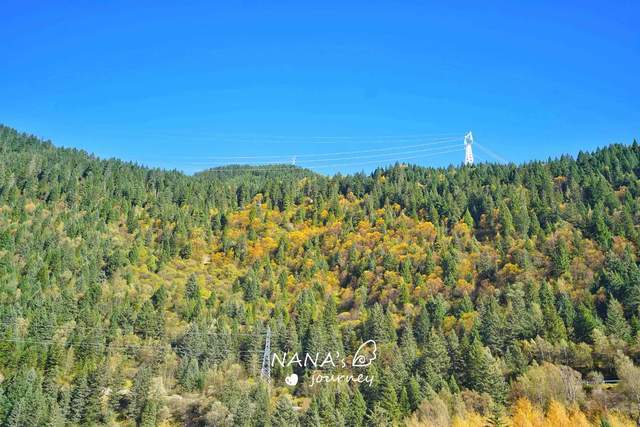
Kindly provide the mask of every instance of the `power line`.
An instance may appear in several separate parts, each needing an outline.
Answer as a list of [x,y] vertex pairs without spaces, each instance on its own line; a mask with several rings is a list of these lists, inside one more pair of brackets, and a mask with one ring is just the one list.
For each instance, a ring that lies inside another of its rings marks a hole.
[[458,136],[453,138],[449,138],[437,140],[433,140],[432,142],[417,144],[390,147],[374,149],[325,153],[303,154],[262,155],[260,156],[192,156],[172,156],[172,158],[187,159],[193,159],[214,160],[218,159],[225,160],[264,159],[272,159],[276,158],[280,159],[303,158],[310,157],[315,158],[328,156],[358,154],[365,154],[373,152],[380,152],[401,150],[405,149],[422,147],[443,144],[461,139]]
[[[105,328],[98,326],[72,325],[49,325],[40,323],[25,325],[20,325],[12,321],[0,321],[0,325],[4,326],[6,331],[12,328],[17,328],[26,327],[27,330],[34,329],[37,331],[48,331],[49,329],[62,330],[69,332],[74,332],[74,330],[80,332],[88,332],[95,331],[103,333],[109,332],[109,328]],[[187,329],[184,335],[208,335],[231,336],[265,336],[267,331],[261,332],[246,332],[224,331],[201,331],[195,332]]]
[[[243,337],[251,337],[258,338],[266,336],[266,332],[258,333],[245,333],[223,332],[197,332],[187,331],[178,338],[189,336],[202,337],[222,337],[226,338]],[[108,334],[109,330],[100,328],[80,328],[76,327],[70,328],[65,328],[59,326],[51,329],[57,332],[63,331],[62,332],[70,334],[77,333],[86,333],[88,332]],[[28,326],[26,330],[32,330],[36,332],[49,332],[49,328],[45,325]],[[12,325],[5,325],[4,331],[9,330]],[[126,334],[122,334],[118,336],[123,336]]]
[[[343,164],[345,163],[330,163],[323,165],[317,165],[311,166],[305,169],[312,170],[309,168],[319,169],[337,167],[355,167],[373,164],[379,164],[385,162],[394,162],[431,157],[438,155],[462,151],[465,149],[461,146],[459,148],[420,155],[410,156],[399,156],[386,159],[379,159],[371,161]],[[203,170],[202,172],[220,172],[227,173],[243,171],[250,172],[291,171],[291,166],[271,167],[267,166],[263,167],[259,167],[256,165],[240,165],[236,166],[230,165],[225,166],[218,166]]]
[[321,166],[312,166],[315,168],[344,167],[356,167],[360,166],[373,164],[377,164],[383,161],[396,162],[426,158],[444,154],[446,154],[463,151],[462,147],[453,149],[421,155],[409,156],[403,156],[395,158],[374,160],[373,161],[353,163],[349,164],[333,164]]
[[497,160],[502,163],[509,163],[509,161],[502,157],[485,147],[480,144],[476,141],[475,144],[479,148],[484,152],[491,156]]
[[[454,145],[450,144],[424,149],[403,151],[373,154],[366,154],[353,157],[323,158],[318,158],[307,160],[298,158],[302,156],[295,156],[288,157],[289,161],[293,157],[296,159],[296,164],[321,163],[321,162],[338,161],[362,159],[394,156],[402,156],[409,154],[421,153],[453,148],[459,146],[458,144]],[[286,160],[279,161],[247,163],[244,164],[257,165],[274,165],[286,163]],[[188,162],[183,164],[194,165],[204,165],[210,162]]]
[[366,158],[372,158],[392,156],[402,155],[403,158],[407,154],[425,153],[430,152],[458,147],[460,145],[450,145],[445,146],[435,147],[428,149],[414,150],[404,151],[397,153],[388,153],[373,155],[369,155],[353,157],[348,157],[329,159],[304,160],[300,163],[307,163],[325,161],[329,161],[352,160]]
[[[59,344],[65,347],[87,347],[124,350],[129,349],[166,349],[173,348],[170,343],[154,345],[148,344],[112,344],[92,342],[68,343],[61,343],[54,340],[42,340],[26,338],[0,338],[0,341],[17,343],[47,345]],[[231,353],[241,355],[263,354],[264,350],[235,350],[226,348],[222,349],[218,348],[217,350],[227,354]]]

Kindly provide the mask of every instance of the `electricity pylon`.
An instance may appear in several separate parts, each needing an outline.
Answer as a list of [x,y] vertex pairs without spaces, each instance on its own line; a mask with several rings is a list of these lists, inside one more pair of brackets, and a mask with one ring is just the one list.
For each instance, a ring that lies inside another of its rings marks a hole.
[[465,135],[464,139],[465,149],[465,154],[464,165],[473,165],[474,161],[473,153],[472,148],[473,140],[473,136],[471,131],[470,131]]
[[270,327],[267,327],[266,334],[265,346],[264,351],[261,372],[261,378],[267,382],[267,384],[270,384],[270,367],[271,363],[270,362],[271,357],[270,356],[270,344],[271,334]]

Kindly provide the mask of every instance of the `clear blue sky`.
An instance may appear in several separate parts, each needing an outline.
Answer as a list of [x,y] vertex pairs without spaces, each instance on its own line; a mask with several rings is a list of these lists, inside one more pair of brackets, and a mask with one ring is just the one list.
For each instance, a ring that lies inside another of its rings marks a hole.
[[[433,139],[439,135],[457,135],[460,148],[464,131],[473,130],[478,142],[506,159],[518,162],[594,148],[614,142],[628,143],[640,136],[640,2],[630,0],[611,2],[570,1],[502,2],[461,2],[450,8],[443,2],[340,1],[296,2],[163,2],[157,1],[61,2],[3,1],[0,33],[0,122],[51,140],[56,144],[83,148],[96,153],[189,172],[250,156],[245,162],[276,161],[297,153],[299,165],[308,160],[322,172],[366,170],[395,158],[423,156],[409,161],[433,166],[461,162],[462,152],[432,155],[451,146]],[[490,160],[490,156],[476,150],[479,158]]]

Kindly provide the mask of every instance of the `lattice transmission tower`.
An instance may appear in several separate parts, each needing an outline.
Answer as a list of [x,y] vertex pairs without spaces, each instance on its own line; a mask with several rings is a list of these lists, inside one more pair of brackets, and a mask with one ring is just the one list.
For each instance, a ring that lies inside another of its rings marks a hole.
[[271,368],[270,370],[271,365],[270,360],[271,359],[270,352],[270,346],[271,334],[270,327],[267,327],[266,334],[265,345],[262,363],[261,374],[261,378],[267,382],[267,384],[270,384],[270,374]]
[[473,142],[473,136],[471,131],[470,131],[464,136],[465,154],[464,165],[473,165],[474,161],[472,146]]

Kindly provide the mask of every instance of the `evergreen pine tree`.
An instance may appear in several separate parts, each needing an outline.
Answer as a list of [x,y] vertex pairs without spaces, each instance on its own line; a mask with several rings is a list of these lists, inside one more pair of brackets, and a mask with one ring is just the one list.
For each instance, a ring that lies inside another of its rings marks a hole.
[[545,281],[540,288],[540,300],[544,324],[544,337],[552,342],[558,342],[567,338],[566,328],[557,310],[555,302],[555,297],[550,286]]
[[302,417],[300,421],[301,427],[319,427],[323,424],[319,414],[318,404],[315,398],[313,398],[309,407]]
[[387,316],[385,314],[381,305],[376,303],[369,312],[369,315],[365,323],[365,337],[368,339],[372,339],[378,343],[382,343],[391,341],[392,337],[388,322]]
[[200,387],[200,383],[201,377],[198,360],[194,357],[188,356],[181,361],[178,373],[178,379],[179,383],[183,386],[185,390],[190,391],[194,391]]
[[624,316],[622,305],[614,298],[610,296],[607,307],[607,317],[605,325],[608,334],[629,342],[631,335],[631,329]]
[[495,297],[491,296],[482,306],[480,313],[480,327],[479,331],[483,341],[494,353],[498,354],[502,351],[504,332],[504,322],[502,317]]
[[448,305],[443,296],[439,294],[434,297],[430,298],[427,303],[427,310],[433,327],[440,328],[446,314],[448,310]]
[[428,343],[425,347],[424,352],[418,363],[418,373],[435,389],[440,389],[446,380],[446,375],[450,365],[450,360],[445,340],[440,331],[432,328]]
[[560,276],[565,273],[569,271],[570,263],[571,261],[568,247],[566,241],[562,239],[558,239],[553,250],[552,254],[553,270],[556,276]]
[[406,387],[402,387],[400,395],[398,402],[398,405],[401,417],[405,417],[411,413],[411,406],[408,395],[407,389]]
[[428,310],[424,304],[415,320],[413,328],[415,337],[417,342],[420,346],[424,346],[427,342],[431,331],[431,323]]
[[271,423],[273,427],[295,427],[299,425],[298,419],[297,415],[294,410],[291,402],[287,396],[283,395],[277,400],[275,408],[271,416]]
[[449,378],[449,383],[448,381],[449,386],[449,390],[450,390],[452,394],[456,394],[460,393],[460,389],[458,385],[454,375],[452,374]]
[[407,391],[408,398],[410,406],[411,412],[415,411],[419,406],[423,399],[423,396],[421,391],[420,386],[416,378],[417,377],[411,377],[406,387]]
[[85,412],[85,408],[90,391],[88,386],[86,374],[81,374],[74,380],[70,403],[70,409],[69,420],[75,423],[79,423],[83,420]]
[[381,389],[381,394],[379,397],[379,403],[380,407],[384,410],[391,420],[398,420],[400,417],[400,411],[397,394],[393,385],[392,381],[385,375]]
[[83,418],[83,422],[89,424],[95,424],[101,422],[102,414],[101,399],[105,380],[102,368],[100,367],[91,372],[88,377],[88,390]]
[[358,388],[356,388],[353,392],[351,403],[346,418],[347,422],[349,426],[359,427],[363,427],[365,424],[365,419],[367,408],[366,402],[363,397]]
[[577,339],[584,342],[593,342],[592,335],[594,329],[598,327],[598,322],[592,311],[588,307],[583,304],[580,304],[576,313],[576,317],[574,323],[574,330]]
[[402,331],[400,339],[400,352],[401,352],[404,364],[408,369],[412,369],[414,364],[417,357],[417,345],[411,323],[406,323]]
[[151,369],[147,366],[141,366],[138,370],[134,378],[134,383],[131,392],[128,410],[128,415],[133,419],[138,420],[147,402],[151,380]]
[[139,422],[140,427],[155,427],[157,424],[158,407],[159,405],[157,400],[153,399],[148,399],[145,404],[144,408],[141,415],[140,424]]
[[477,338],[472,338],[470,342],[466,347],[465,356],[465,385],[470,388],[479,392],[485,392],[491,395],[495,402],[502,404],[506,401],[507,386],[495,360],[491,355],[488,349],[484,348]]

